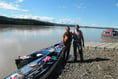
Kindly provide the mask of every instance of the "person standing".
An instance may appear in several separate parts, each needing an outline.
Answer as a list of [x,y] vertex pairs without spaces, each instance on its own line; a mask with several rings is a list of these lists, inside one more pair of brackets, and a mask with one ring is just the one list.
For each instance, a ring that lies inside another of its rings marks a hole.
[[84,40],[83,34],[82,31],[78,28],[80,28],[79,25],[76,25],[75,28],[75,30],[73,34],[73,43],[74,57],[74,61],[77,61],[77,48],[80,55],[80,62],[83,62],[84,58],[83,59],[83,54]]
[[69,54],[71,45],[72,37],[72,33],[70,31],[70,27],[68,26],[66,27],[66,31],[63,35],[63,39],[62,40],[64,45],[63,56],[64,60],[66,60],[67,61],[69,57]]

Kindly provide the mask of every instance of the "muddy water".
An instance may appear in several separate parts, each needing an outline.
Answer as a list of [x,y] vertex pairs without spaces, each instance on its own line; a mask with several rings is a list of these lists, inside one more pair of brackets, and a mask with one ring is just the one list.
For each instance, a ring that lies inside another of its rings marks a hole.
[[[14,59],[18,57],[19,56],[21,56],[26,55],[38,50],[45,48],[54,44],[60,41],[61,41],[63,34],[65,31],[65,27],[59,27],[55,26],[45,27],[40,26],[39,28],[26,28],[28,29],[24,28],[20,29],[18,28],[14,28],[0,29],[0,79],[1,79],[8,75],[17,69],[15,65]],[[84,29],[86,28],[81,29],[83,32],[85,39],[85,41],[100,41],[101,34],[99,34],[103,31],[102,30],[94,29]],[[75,30],[74,29],[74,27],[71,27],[71,31]]]

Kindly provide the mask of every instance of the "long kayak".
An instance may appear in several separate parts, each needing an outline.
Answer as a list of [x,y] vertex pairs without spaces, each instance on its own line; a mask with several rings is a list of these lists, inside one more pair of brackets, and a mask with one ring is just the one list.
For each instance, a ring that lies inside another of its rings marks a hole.
[[59,63],[61,61],[63,53],[62,51],[63,49],[63,43],[61,42],[59,43],[58,43],[54,45],[40,51],[37,51],[29,55],[19,57],[19,58],[15,60],[16,62],[16,64],[18,68],[18,70],[12,73],[3,79],[37,79],[35,78],[42,79],[46,79],[51,73]]

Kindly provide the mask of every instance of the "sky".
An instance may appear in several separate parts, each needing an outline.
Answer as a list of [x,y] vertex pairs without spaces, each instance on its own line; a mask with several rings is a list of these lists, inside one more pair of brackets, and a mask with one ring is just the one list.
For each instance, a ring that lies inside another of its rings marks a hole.
[[55,23],[70,24],[78,24],[82,26],[87,26],[104,27],[114,27],[118,28],[118,0],[0,0],[0,16],[4,16],[16,18],[23,18],[34,19],[51,22]]

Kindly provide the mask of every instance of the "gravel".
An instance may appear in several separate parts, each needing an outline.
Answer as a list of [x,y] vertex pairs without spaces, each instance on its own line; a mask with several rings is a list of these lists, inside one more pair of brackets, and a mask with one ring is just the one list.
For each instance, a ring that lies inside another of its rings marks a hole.
[[[86,49],[83,51],[84,55],[84,61],[83,63],[79,62],[79,55],[78,57],[78,61],[76,62],[73,61],[73,56],[71,52],[71,54],[70,59],[66,64],[60,75],[59,75],[57,79],[118,79],[118,51],[113,51],[107,50],[105,51],[101,50],[103,51],[99,50],[90,50]],[[72,52],[73,52],[74,51],[70,51]]]

